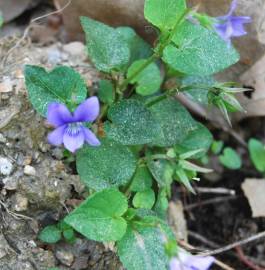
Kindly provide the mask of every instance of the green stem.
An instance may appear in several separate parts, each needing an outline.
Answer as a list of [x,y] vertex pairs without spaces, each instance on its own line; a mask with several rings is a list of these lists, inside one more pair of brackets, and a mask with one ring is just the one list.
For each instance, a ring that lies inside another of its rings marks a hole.
[[119,90],[122,91],[123,91],[124,88],[126,88],[130,81],[136,77],[138,75],[148,66],[155,60],[159,58],[159,56],[155,53],[147,59],[133,74],[123,81],[121,85],[119,86]]
[[159,44],[157,51],[156,48],[154,49],[155,53],[146,60],[133,74],[123,81],[121,85],[118,87],[118,91],[123,92],[123,91],[132,80],[138,75],[148,66],[153,62],[161,57],[165,48],[171,41],[177,29],[182,22],[190,11],[190,9],[186,9],[177,21],[173,29],[163,44]]

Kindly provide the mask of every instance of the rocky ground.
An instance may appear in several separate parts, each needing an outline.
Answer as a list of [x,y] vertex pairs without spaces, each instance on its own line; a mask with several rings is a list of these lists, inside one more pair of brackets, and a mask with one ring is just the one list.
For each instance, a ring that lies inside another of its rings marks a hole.
[[73,174],[71,168],[62,162],[63,150],[58,148],[54,149],[46,143],[47,127],[44,119],[35,113],[28,101],[24,83],[23,68],[26,63],[41,65],[49,69],[58,64],[65,64],[73,67],[81,73],[90,87],[97,78],[97,76],[88,63],[84,61],[86,57],[83,43],[73,43],[66,45],[56,44],[43,48],[33,45],[27,40],[18,46],[9,55],[10,49],[16,45],[17,39],[7,38],[1,42],[1,52],[3,80],[0,84],[0,270],[46,270],[51,267],[60,265],[60,269],[110,269],[117,270],[120,266],[119,262],[113,252],[109,251],[103,246],[91,241],[79,238],[74,245],[63,243],[52,246],[43,245],[37,238],[38,232],[47,225],[55,223],[66,214],[73,205],[71,199],[81,197],[84,192],[84,188],[81,184],[77,175]]

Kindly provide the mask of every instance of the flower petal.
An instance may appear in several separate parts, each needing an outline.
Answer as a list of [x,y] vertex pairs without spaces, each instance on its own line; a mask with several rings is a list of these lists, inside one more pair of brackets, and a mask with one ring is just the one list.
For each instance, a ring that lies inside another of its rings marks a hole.
[[48,141],[50,144],[58,146],[59,145],[63,143],[63,138],[66,127],[66,125],[62,125],[64,126],[61,126],[57,128],[53,131],[48,134]]
[[94,133],[87,128],[84,127],[83,130],[85,138],[85,141],[92,146],[99,146],[101,143],[100,142]]
[[95,120],[98,117],[100,108],[99,102],[98,98],[94,96],[95,97],[91,97],[86,100],[79,105],[74,112],[74,117],[75,121],[80,122],[91,122]]
[[48,104],[47,115],[47,119],[49,123],[50,124],[56,127],[60,126],[72,121],[73,118],[70,112],[67,107],[63,104],[55,102]]
[[189,268],[187,269],[205,270],[208,270],[213,263],[214,262],[214,258],[210,256],[205,257],[199,256],[190,256],[190,258],[188,262],[186,262],[186,266]]
[[69,150],[69,151],[74,153],[77,149],[81,148],[84,143],[85,137],[84,139],[84,134],[80,128],[80,131],[76,133],[72,134],[74,133],[69,132],[66,130],[63,137],[63,141],[65,148]]

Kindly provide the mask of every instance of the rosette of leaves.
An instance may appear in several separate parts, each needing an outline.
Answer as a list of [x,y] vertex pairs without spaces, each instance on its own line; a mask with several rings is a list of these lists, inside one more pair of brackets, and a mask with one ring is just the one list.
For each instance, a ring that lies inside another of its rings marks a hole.
[[[206,106],[210,103],[223,108],[220,104],[224,104],[225,108],[231,107],[241,109],[234,96],[236,88],[225,84],[219,84],[209,76],[228,67],[238,61],[238,54],[232,45],[228,46],[211,28],[199,23],[194,24],[188,19],[189,11],[184,0],[146,0],[144,10],[145,18],[156,28],[159,35],[153,48],[147,43],[130,27],[111,27],[90,18],[81,17],[81,24],[85,32],[88,56],[93,64],[101,73],[101,79],[98,84],[98,89],[93,89],[101,101],[101,111],[97,122],[91,127],[99,137],[101,145],[96,147],[85,145],[69,159],[76,162],[76,168],[82,182],[89,192],[89,196],[67,216],[60,225],[52,225],[44,229],[40,234],[40,239],[51,244],[63,239],[71,241],[75,235],[73,229],[82,236],[99,242],[115,242],[118,254],[126,269],[131,270],[141,269],[164,270],[168,269],[169,259],[177,254],[177,246],[175,238],[166,222],[166,214],[173,181],[177,181],[193,192],[192,181],[198,180],[198,174],[211,171],[200,166],[200,159],[206,154],[212,143],[212,135],[204,125],[195,120],[187,109],[174,96],[182,90],[189,98]],[[83,78],[75,71],[69,67],[61,66],[49,71],[37,66],[25,66],[25,78],[30,100],[33,106],[41,115],[46,116],[48,104],[52,102],[64,103],[72,112],[87,96],[89,91]],[[256,147],[252,145],[252,156],[257,156]]]

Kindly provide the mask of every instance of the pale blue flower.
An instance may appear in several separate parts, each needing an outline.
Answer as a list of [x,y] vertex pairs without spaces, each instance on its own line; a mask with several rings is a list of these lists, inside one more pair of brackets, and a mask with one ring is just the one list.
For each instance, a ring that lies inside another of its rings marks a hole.
[[85,142],[93,146],[97,146],[100,145],[100,142],[92,131],[83,125],[87,122],[92,122],[98,117],[99,113],[99,102],[97,97],[90,97],[78,106],[72,114],[65,105],[60,103],[55,102],[48,104],[47,117],[48,123],[52,125],[56,128],[53,132],[49,133],[48,138],[49,143],[53,145],[57,145],[64,144],[65,148],[72,152],[74,152],[78,149],[82,147]]

